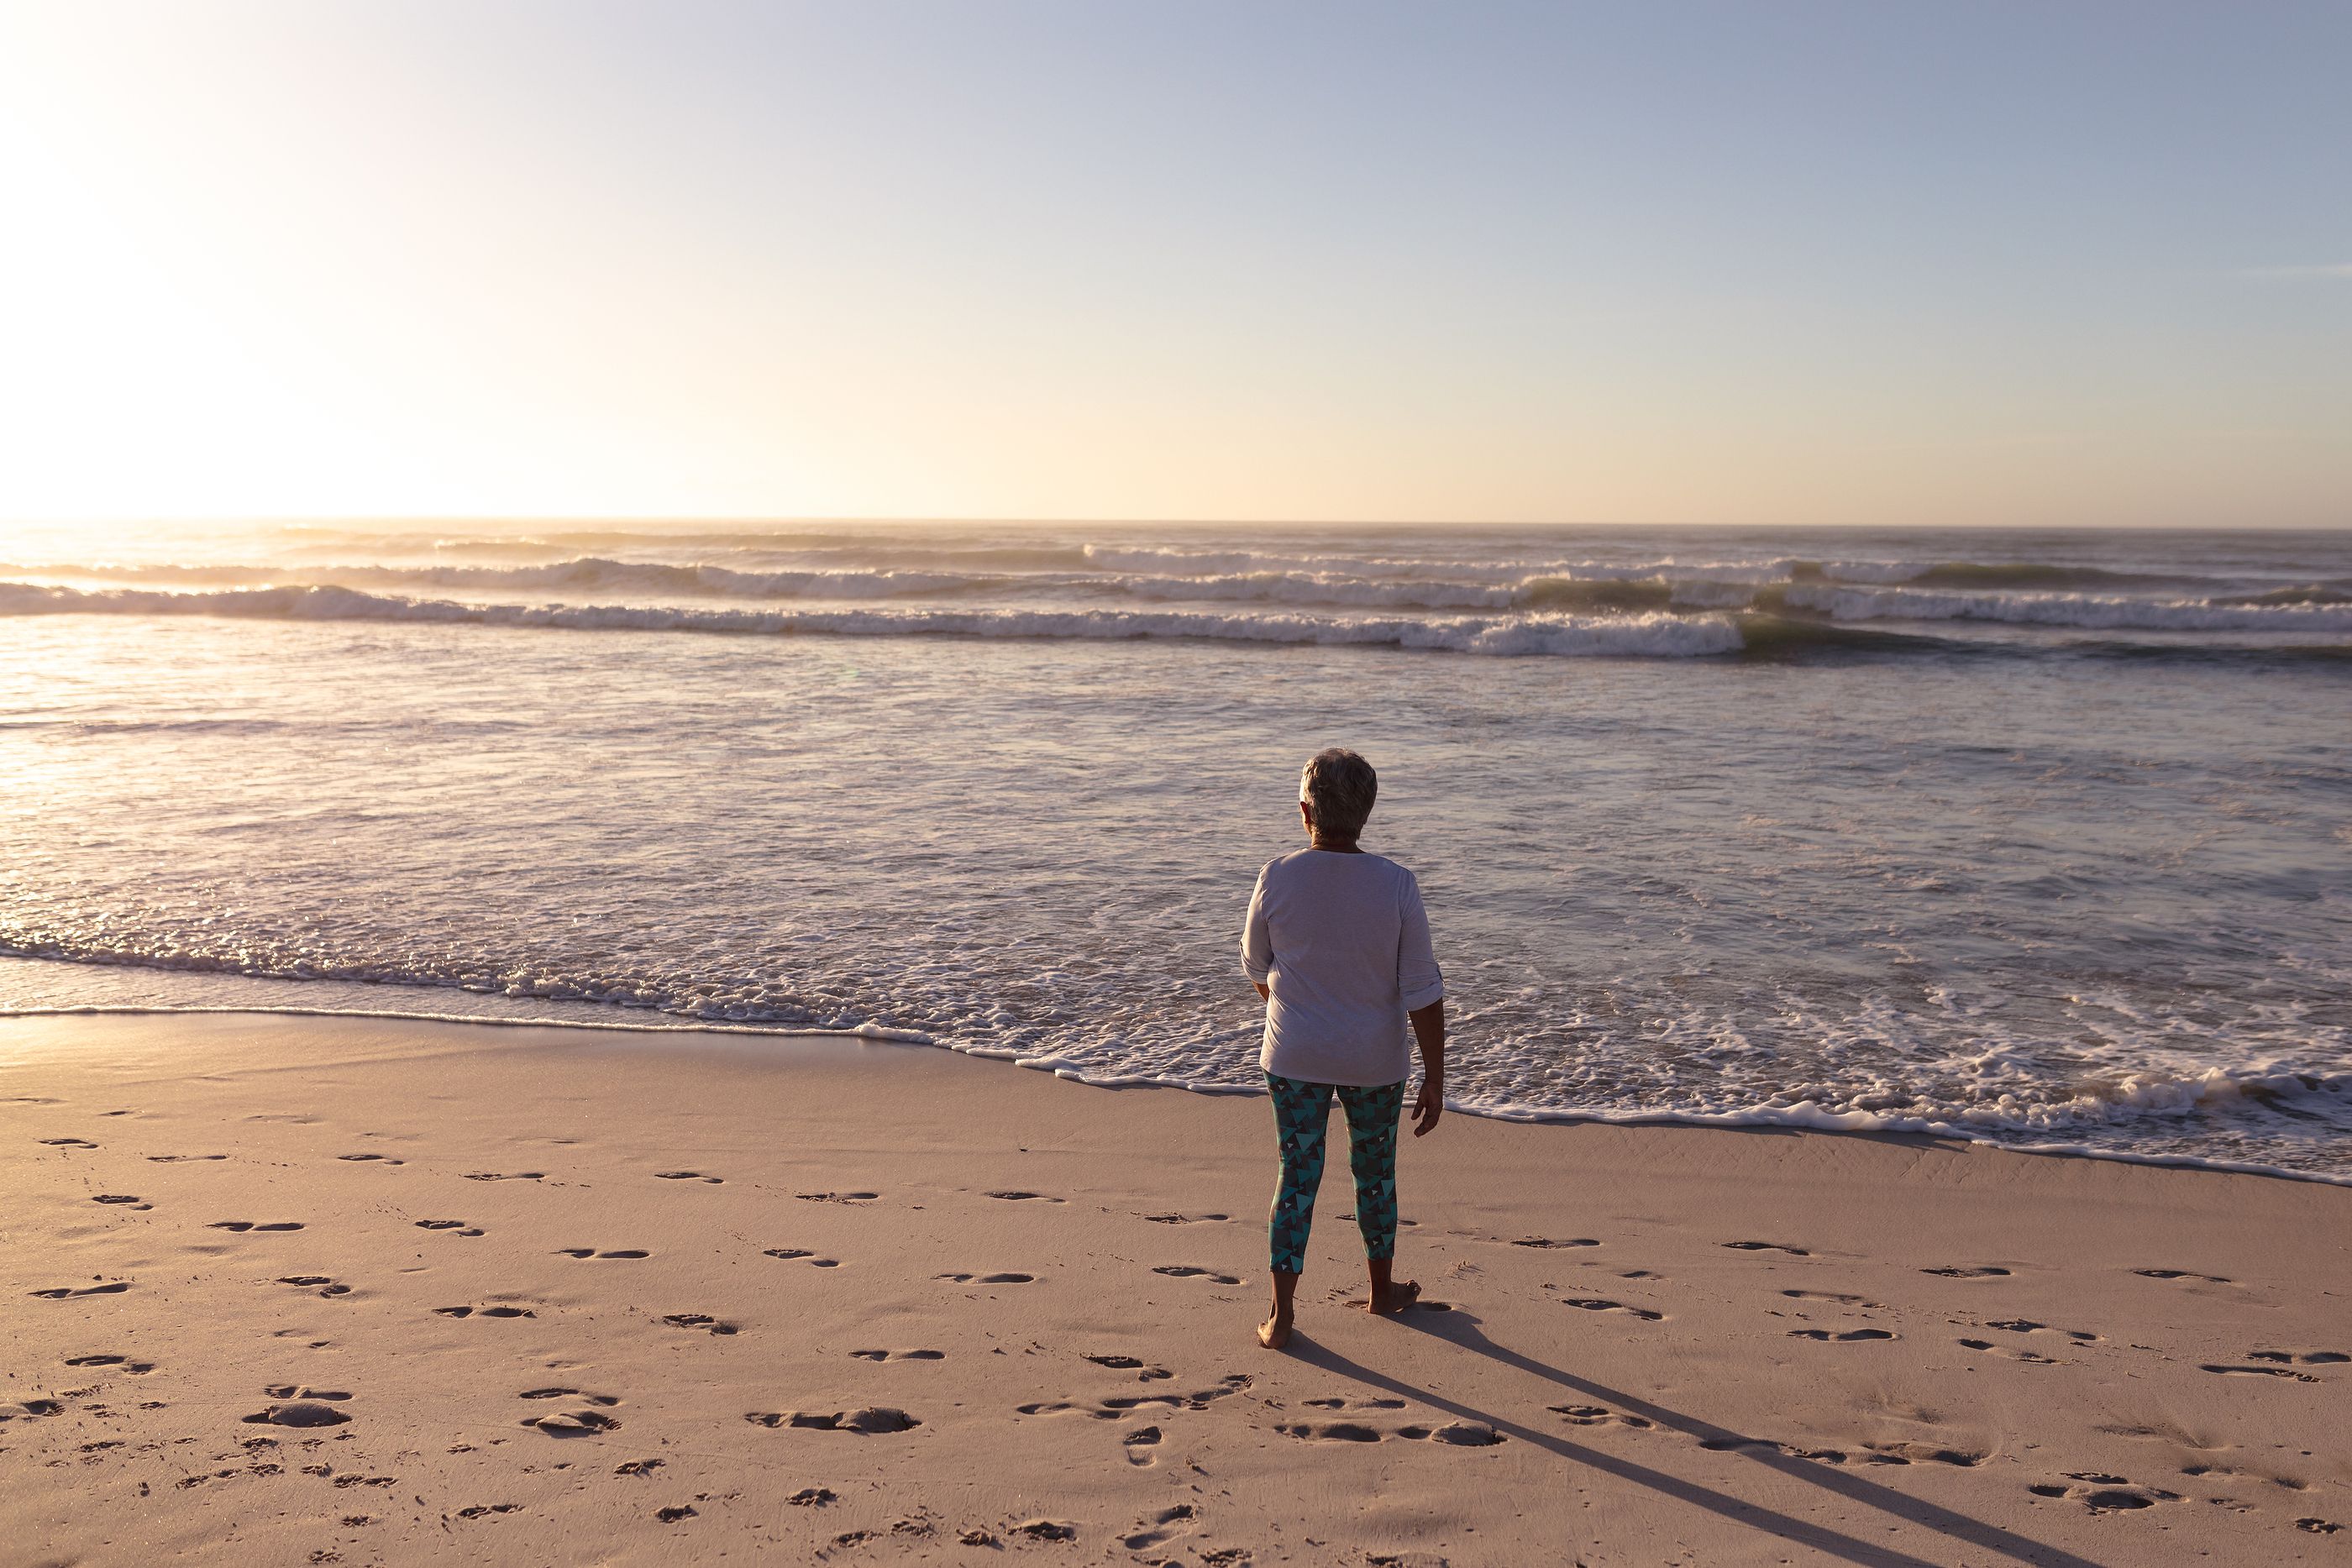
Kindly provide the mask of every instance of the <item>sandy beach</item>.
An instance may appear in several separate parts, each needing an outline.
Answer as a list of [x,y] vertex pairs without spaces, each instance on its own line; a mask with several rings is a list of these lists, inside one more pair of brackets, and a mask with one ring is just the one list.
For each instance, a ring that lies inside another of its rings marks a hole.
[[13,1019],[0,1025],[6,1387],[0,1389],[0,1558],[13,1563],[641,1563],[740,1560],[1266,1563],[2284,1564],[2352,1560],[2352,1190],[2323,1185],[1871,1136],[1660,1126],[1516,1125],[1456,1116],[1403,1152],[1402,1266],[1431,1301],[1396,1322],[1349,1310],[1362,1282],[1344,1174],[1327,1179],[1291,1353],[1256,1348],[1273,1141],[1263,1099],[1092,1088],[934,1049],[842,1040],[242,1015]]

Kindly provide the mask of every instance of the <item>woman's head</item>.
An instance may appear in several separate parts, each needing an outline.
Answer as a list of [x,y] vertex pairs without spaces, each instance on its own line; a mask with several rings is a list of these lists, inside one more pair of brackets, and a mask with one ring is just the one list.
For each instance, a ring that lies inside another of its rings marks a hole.
[[1377,775],[1370,764],[1354,750],[1332,747],[1314,755],[1302,770],[1299,799],[1308,812],[1308,826],[1314,837],[1352,841],[1359,837],[1373,808],[1377,792]]

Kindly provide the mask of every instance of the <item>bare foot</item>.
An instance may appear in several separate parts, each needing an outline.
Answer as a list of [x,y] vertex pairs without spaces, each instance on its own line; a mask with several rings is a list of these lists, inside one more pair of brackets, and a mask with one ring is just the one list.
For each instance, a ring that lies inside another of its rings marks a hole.
[[1272,1350],[1281,1350],[1286,1346],[1291,1334],[1292,1320],[1288,1314],[1275,1314],[1259,1326],[1256,1332],[1257,1340],[1263,1347]]
[[1374,1314],[1388,1315],[1400,1312],[1414,1303],[1420,1296],[1421,1288],[1416,1281],[1391,1281],[1375,1289],[1366,1305]]

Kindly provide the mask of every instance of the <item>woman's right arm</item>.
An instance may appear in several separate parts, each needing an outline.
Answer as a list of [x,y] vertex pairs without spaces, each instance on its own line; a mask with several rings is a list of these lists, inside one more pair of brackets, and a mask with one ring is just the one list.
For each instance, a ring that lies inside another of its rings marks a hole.
[[1423,1135],[1436,1125],[1443,1110],[1444,1023],[1443,976],[1434,956],[1424,906],[1416,880],[1407,872],[1401,899],[1398,973],[1399,990],[1423,1061],[1423,1081],[1413,1109],[1415,1136]]
[[1262,998],[1270,995],[1269,979],[1274,958],[1265,904],[1267,868],[1262,868],[1248,907],[1241,944],[1242,961],[1244,971]]

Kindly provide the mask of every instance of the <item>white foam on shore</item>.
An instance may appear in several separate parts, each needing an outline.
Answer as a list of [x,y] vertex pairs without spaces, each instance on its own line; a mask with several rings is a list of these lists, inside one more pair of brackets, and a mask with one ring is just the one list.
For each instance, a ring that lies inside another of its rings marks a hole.
[[[184,1006],[87,1005],[0,1009],[0,1019],[54,1017],[164,1017],[186,1014],[333,1018],[644,1034],[841,1038],[936,1048],[1051,1074],[1059,1079],[1104,1089],[1161,1088],[1217,1096],[1264,1096],[1265,1090],[1253,1083],[1219,1082],[1164,1074],[1103,1072],[1061,1056],[1025,1054],[1014,1049],[959,1043],[919,1031],[866,1024],[854,1027],[789,1027],[710,1022],[666,1023],[373,1009],[266,1006]],[[1810,1101],[1792,1105],[1722,1112],[1538,1106],[1448,1098],[1444,1103],[1449,1113],[1493,1120],[1535,1124],[1679,1125],[1730,1129],[1779,1128],[1851,1135],[1926,1135],[2007,1152],[2251,1176],[2352,1187],[2352,1174],[2324,1173],[2221,1157],[2117,1149],[2080,1143],[2002,1139],[1959,1123],[1935,1118],[1833,1111]]]
[[922,1031],[894,1029],[869,1023],[843,1027],[804,1027],[698,1022],[667,1023],[406,1010],[261,1005],[162,1005],[90,1004],[47,1007],[0,1008],[0,1020],[12,1018],[212,1015],[248,1015],[361,1019],[518,1028],[543,1028],[635,1033],[751,1035],[794,1038],[854,1038],[884,1042],[934,1046],[941,1043]]

